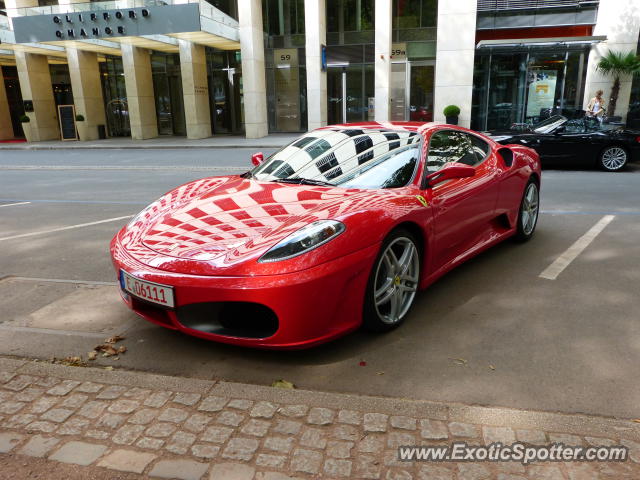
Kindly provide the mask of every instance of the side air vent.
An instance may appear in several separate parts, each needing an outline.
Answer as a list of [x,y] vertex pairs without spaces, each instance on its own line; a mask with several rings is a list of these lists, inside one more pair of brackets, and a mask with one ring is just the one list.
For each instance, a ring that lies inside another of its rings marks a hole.
[[511,167],[513,163],[513,152],[511,149],[507,148],[500,148],[497,153],[503,159],[504,163],[507,167]]

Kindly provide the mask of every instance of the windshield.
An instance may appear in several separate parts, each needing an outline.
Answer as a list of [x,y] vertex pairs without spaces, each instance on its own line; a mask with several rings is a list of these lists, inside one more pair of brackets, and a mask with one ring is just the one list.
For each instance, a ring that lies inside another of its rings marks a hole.
[[344,188],[363,188],[367,189],[396,188],[406,186],[413,179],[420,157],[420,134],[403,130],[363,129],[353,129],[326,129],[314,131],[302,137],[273,154],[263,163],[252,170],[249,175],[261,181],[336,186]]
[[546,119],[539,123],[534,126],[533,131],[537,133],[550,133],[563,124],[567,121],[567,118],[561,115],[556,115]]

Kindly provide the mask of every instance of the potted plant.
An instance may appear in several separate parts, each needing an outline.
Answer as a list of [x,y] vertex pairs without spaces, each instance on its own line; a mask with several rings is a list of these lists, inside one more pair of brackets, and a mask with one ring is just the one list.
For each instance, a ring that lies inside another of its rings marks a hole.
[[30,119],[26,114],[22,114],[19,119],[21,123],[25,138],[27,142],[31,142],[32,141],[32,137],[30,123]]
[[444,108],[443,113],[446,118],[446,123],[454,125],[458,125],[458,117],[460,113],[460,108],[455,105],[449,105]]
[[85,118],[82,114],[77,114],[75,117],[79,140],[84,141],[88,140],[88,126],[86,125]]
[[626,53],[622,52],[608,51],[597,64],[597,70],[606,75],[614,76],[614,82],[611,91],[611,95],[606,114],[610,117],[614,116],[620,89],[620,83],[621,77],[628,78],[633,75],[640,74],[640,56],[637,56],[632,50]]

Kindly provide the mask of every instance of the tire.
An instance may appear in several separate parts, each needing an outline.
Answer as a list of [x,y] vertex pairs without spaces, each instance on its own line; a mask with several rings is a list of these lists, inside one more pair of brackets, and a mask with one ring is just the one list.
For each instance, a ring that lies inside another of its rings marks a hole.
[[626,149],[617,145],[611,145],[603,149],[598,158],[598,167],[604,171],[615,172],[624,169],[628,161],[629,155]]
[[516,241],[523,242],[528,241],[534,234],[539,214],[539,185],[532,177],[528,182],[525,188],[519,210],[517,222],[517,232],[514,238]]
[[421,261],[420,248],[415,236],[405,229],[399,229],[390,233],[383,243],[372,269],[365,295],[363,313],[363,327],[369,331],[380,332],[389,331],[399,326],[405,319],[415,299],[420,279]]

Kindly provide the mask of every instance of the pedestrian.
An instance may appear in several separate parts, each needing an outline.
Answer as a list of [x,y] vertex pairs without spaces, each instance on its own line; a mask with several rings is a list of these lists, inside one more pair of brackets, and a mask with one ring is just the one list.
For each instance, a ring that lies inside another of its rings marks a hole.
[[603,116],[605,112],[606,105],[604,100],[602,96],[604,92],[601,90],[597,90],[594,97],[590,100],[587,106],[586,112],[586,116],[590,117],[594,117],[601,121]]

